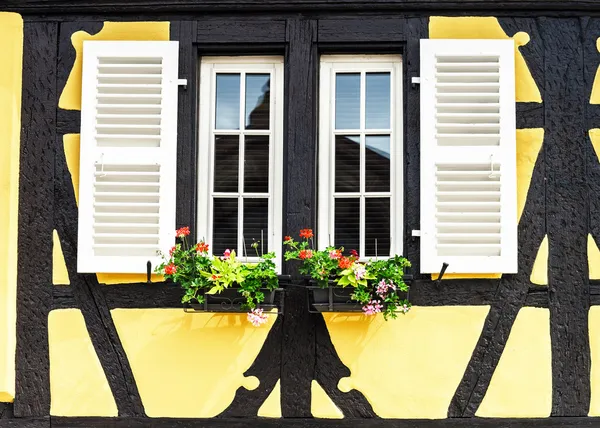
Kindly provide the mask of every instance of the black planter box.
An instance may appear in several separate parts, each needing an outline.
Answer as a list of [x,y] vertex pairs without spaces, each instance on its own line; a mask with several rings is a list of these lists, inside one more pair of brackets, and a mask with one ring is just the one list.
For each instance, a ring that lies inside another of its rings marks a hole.
[[[329,286],[324,288],[317,286],[315,282],[311,279],[307,279],[308,312],[312,313],[335,312],[363,312],[362,308],[363,304],[355,301],[350,298],[355,289],[351,286],[345,287],[340,287],[336,286],[334,281],[329,281]],[[404,294],[406,299],[408,299],[408,292],[399,294]],[[387,305],[383,303],[384,307]]]
[[[204,293],[204,303],[184,304],[184,311],[189,312],[210,312],[233,313],[244,313],[249,311],[241,307],[247,299],[241,295],[238,288],[227,288],[220,293],[212,295]],[[265,288],[260,290],[266,295],[264,302],[257,306],[270,314],[272,309],[277,309],[276,315],[283,313],[283,289],[280,288],[272,290]]]

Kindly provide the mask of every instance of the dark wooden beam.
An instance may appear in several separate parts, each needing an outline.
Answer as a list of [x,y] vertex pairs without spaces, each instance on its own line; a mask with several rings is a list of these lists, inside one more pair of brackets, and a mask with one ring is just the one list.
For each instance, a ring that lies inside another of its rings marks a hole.
[[19,196],[19,213],[17,296],[16,397],[14,411],[18,417],[42,417],[48,415],[50,410],[49,359],[47,320],[52,300],[52,264],[54,204],[55,145],[56,141],[57,82],[56,77],[58,25],[54,23],[25,23],[24,28],[24,52],[28,52],[23,57],[23,82],[21,123],[22,127],[21,138]]
[[[597,418],[574,418],[502,419],[491,419],[481,418],[433,420],[365,419],[348,418],[341,420],[319,419],[278,419],[260,418],[238,419],[193,419],[159,418],[76,418],[52,417],[52,428],[221,428],[252,428],[256,427],[275,428],[355,428],[359,426],[363,428],[462,428],[466,426],[470,428],[490,428],[494,427],[511,428],[590,428],[599,426]],[[15,428],[21,425],[14,425]]]
[[404,12],[425,11],[460,11],[485,12],[501,10],[522,11],[579,11],[583,12],[600,11],[600,3],[595,0],[566,0],[558,2],[554,0],[390,0],[341,0],[337,1],[325,0],[163,0],[130,0],[126,2],[115,0],[82,0],[75,2],[68,0],[3,0],[3,10],[24,13],[47,14],[84,13],[164,13],[193,12],[197,13],[255,11],[295,11],[310,12],[314,11],[393,10]]

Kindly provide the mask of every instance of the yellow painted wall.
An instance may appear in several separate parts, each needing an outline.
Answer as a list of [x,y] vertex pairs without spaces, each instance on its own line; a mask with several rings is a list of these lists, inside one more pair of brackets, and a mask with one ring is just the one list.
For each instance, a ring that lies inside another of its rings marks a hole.
[[257,413],[257,416],[261,417],[278,418],[282,418],[281,404],[280,381],[279,379],[271,392],[263,404],[262,404]]
[[0,74],[0,402],[13,402],[15,392],[16,300],[17,260],[19,167],[22,78],[23,22],[20,14],[10,13],[0,13],[0,52],[2,56],[2,66]]
[[[481,332],[489,306],[455,306],[451,307],[415,307],[405,316],[386,322],[381,315],[367,317],[361,314],[323,314],[334,346],[341,360],[351,370],[351,376],[339,380],[338,388],[345,393],[355,388],[364,395],[377,415],[383,418],[446,418],[449,404],[462,377]],[[387,380],[385,371],[374,369],[387,365],[395,367],[396,378]]]
[[118,416],[117,407],[105,375],[89,336],[81,311],[77,309],[63,309],[51,311],[48,318],[51,405],[50,414],[57,416]]
[[591,361],[591,369],[590,373],[591,391],[589,416],[600,416],[600,306],[590,306],[588,322],[589,328],[590,351]]
[[316,418],[339,419],[343,419],[344,415],[327,394],[320,384],[314,379],[311,384],[311,415]]
[[550,417],[552,402],[552,387],[550,323],[549,309],[526,307],[520,310],[511,331],[504,350],[493,376],[486,394],[475,416],[481,417]]
[[52,269],[53,285],[70,285],[70,281],[63,254],[59,236],[55,229],[53,232],[53,254]]
[[[111,313],[133,371],[146,413],[151,417],[190,417],[203,418],[216,416],[230,405],[239,386],[251,390],[258,388],[260,380],[253,376],[245,377],[244,373],[248,370],[258,355],[277,316],[269,316],[269,322],[260,327],[254,327],[246,320],[246,314],[188,314],[179,309],[113,309]],[[265,410],[265,415],[273,415],[273,406]]]
[[[76,53],[76,58],[63,91],[59,100],[59,108],[69,110],[81,110],[82,63],[83,59],[83,40],[101,40],[105,41],[116,40],[124,40],[133,41],[137,40],[164,41],[170,40],[170,22],[104,22],[103,28],[94,36],[84,31],[75,32],[71,37],[71,41]],[[65,154],[69,170],[71,174],[76,199],[78,203],[79,187],[79,167],[80,141],[79,134],[68,134],[63,137]],[[97,273],[98,281],[104,284],[116,284],[146,282],[146,274],[123,274]],[[162,275],[152,275],[152,281],[163,281]]]

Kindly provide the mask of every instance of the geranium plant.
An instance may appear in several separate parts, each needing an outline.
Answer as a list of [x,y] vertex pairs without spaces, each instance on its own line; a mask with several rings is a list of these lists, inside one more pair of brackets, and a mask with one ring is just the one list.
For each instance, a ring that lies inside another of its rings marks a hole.
[[348,254],[344,255],[344,248],[328,247],[324,250],[318,250],[314,249],[313,234],[312,229],[302,229],[299,234],[301,240],[297,241],[290,236],[284,237],[284,244],[288,249],[284,254],[285,260],[301,260],[301,265],[299,269],[300,273],[310,276],[320,287],[326,288],[332,280],[340,287],[353,287],[351,299],[361,304],[363,312],[368,315],[383,313],[385,319],[397,317],[397,312],[406,313],[410,310],[411,304],[407,299],[401,297],[401,293],[407,292],[409,287],[404,281],[404,268],[409,267],[410,263],[406,258],[398,255],[384,259],[364,261],[360,261],[357,250],[350,250]]
[[[265,299],[264,289],[271,291],[278,287],[278,279],[274,261],[275,256],[273,252],[262,255],[257,263],[244,263],[237,258],[235,251],[226,250],[221,257],[209,255],[209,245],[202,241],[193,245],[188,244],[189,227],[184,227],[176,230],[176,236],[179,242],[171,248],[168,255],[163,255],[164,262],[156,267],[156,272],[161,273],[168,279],[180,285],[185,292],[182,298],[182,303],[204,303],[207,294],[211,295],[218,294],[231,287],[237,287],[241,296],[245,299],[242,308],[248,310],[248,320],[256,326],[263,324],[267,321],[267,317],[259,306]],[[258,241],[251,244],[258,256]]]

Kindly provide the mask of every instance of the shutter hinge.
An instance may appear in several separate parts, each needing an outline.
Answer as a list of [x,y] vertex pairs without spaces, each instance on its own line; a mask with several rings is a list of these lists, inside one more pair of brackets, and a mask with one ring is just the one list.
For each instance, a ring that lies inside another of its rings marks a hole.
[[177,85],[179,86],[183,86],[185,90],[186,88],[187,90],[187,79],[177,79]]
[[414,76],[416,77],[412,77],[411,81],[413,89],[414,87],[415,89],[416,85],[420,85],[421,81],[420,77]]
[[420,237],[421,235],[421,231],[419,230],[412,230],[412,236],[415,237]]

